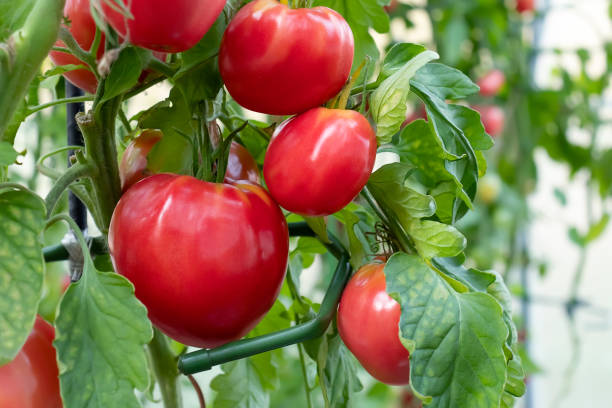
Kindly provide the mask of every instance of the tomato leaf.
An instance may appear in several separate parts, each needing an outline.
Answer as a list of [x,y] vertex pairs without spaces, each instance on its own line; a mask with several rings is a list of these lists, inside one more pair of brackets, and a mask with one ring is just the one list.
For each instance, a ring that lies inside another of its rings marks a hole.
[[425,220],[416,220],[411,222],[408,228],[408,232],[414,242],[416,248],[420,255],[426,259],[430,259],[433,257],[450,257],[458,255],[464,249],[467,242],[465,236],[454,227],[440,222]]
[[326,221],[324,217],[308,217],[304,216],[303,218],[309,226],[316,234],[319,239],[326,243],[330,242],[327,231],[327,225]]
[[463,98],[476,93],[479,91],[479,87],[471,81],[472,80],[460,71],[456,69],[440,63],[430,63],[418,70],[414,77],[414,81],[423,84],[432,93],[442,100]]
[[383,166],[372,174],[368,182],[368,187],[378,203],[387,207],[395,213],[402,224],[407,227],[413,219],[428,217],[435,213],[435,203],[432,197],[421,193],[411,188],[406,185],[406,177],[411,168],[405,164],[399,163],[392,163]]
[[430,61],[440,57],[435,52],[426,50],[413,57],[394,73],[383,81],[377,89],[372,93],[371,100],[371,112],[374,120],[377,126],[377,138],[380,144],[390,142],[393,135],[400,130],[401,125],[405,120],[407,108],[406,102],[410,88],[410,80],[415,74],[417,70]]
[[15,150],[11,144],[5,141],[0,141],[0,166],[7,166],[15,163],[18,156],[18,154]]
[[335,335],[325,335],[320,343],[317,358],[317,363],[319,375],[319,381],[324,391],[326,406],[333,407],[348,407],[351,396],[364,388],[357,375],[357,364],[354,358],[342,341],[339,335]]
[[120,53],[116,61],[111,65],[111,69],[104,83],[104,93],[101,101],[106,101],[132,88],[138,83],[138,79],[150,55],[150,53],[142,49],[131,47],[126,47]]
[[387,53],[384,58],[382,67],[378,79],[380,81],[384,80],[398,71],[410,60],[427,49],[423,46],[418,44],[406,43],[397,43]]
[[263,385],[256,365],[251,358],[246,358],[221,365],[223,373],[215,377],[212,381],[210,385],[213,390],[218,391],[214,403],[215,408],[256,408],[269,406],[270,398]]
[[79,281],[70,285],[61,301],[56,322],[56,337],[54,343],[58,356],[61,392],[64,403],[67,407],[97,406],[104,407],[140,407],[133,388],[145,391],[149,383],[147,359],[144,347],[153,337],[152,325],[148,319],[146,308],[134,297],[134,287],[126,278],[115,273],[97,271],[88,252],[85,256],[83,275]]
[[411,385],[433,407],[465,407],[478,406],[495,407],[499,406],[505,378],[506,364],[503,348],[508,332],[502,318],[502,309],[494,298],[484,293],[457,293],[433,270],[419,256],[397,253],[390,258],[385,267],[387,292],[400,303],[402,311],[400,321],[400,338],[411,354]]
[[480,271],[476,269],[466,269],[463,265],[465,258],[463,255],[455,257],[437,258],[432,259],[432,264],[440,271],[454,279],[459,281],[468,287],[472,291],[487,292],[487,288],[497,279],[494,273]]
[[22,0],[18,2],[11,0],[0,0],[0,41],[2,41],[14,31],[23,25],[36,0]]
[[190,70],[194,69],[199,65],[207,62],[207,60],[212,59],[218,52],[223,33],[227,25],[224,13],[221,13],[213,25],[196,45],[188,50],[180,54],[182,59],[182,65],[179,71],[174,76],[175,80],[179,78]]
[[23,190],[15,190],[0,184],[0,344],[0,366],[13,359],[23,345],[34,324],[38,306],[42,293],[44,264],[42,254],[41,234],[45,225],[46,211],[43,201],[36,194]]
[[352,211],[351,207],[358,206],[352,202],[351,204],[333,215],[338,220],[345,225],[345,228],[349,242],[350,263],[353,268],[356,269],[363,265],[366,255],[366,250],[363,243],[357,235],[356,230],[359,229],[358,224],[360,220],[359,216]]

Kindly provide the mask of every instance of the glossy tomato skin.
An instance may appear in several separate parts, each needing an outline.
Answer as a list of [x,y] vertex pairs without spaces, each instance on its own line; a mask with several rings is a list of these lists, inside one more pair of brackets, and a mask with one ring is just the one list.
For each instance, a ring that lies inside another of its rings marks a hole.
[[256,161],[246,148],[236,142],[232,142],[230,146],[230,152],[228,158],[227,168],[224,180],[227,182],[245,180],[258,184],[260,184],[260,173]]
[[494,96],[498,94],[505,82],[505,74],[501,70],[495,69],[489,72],[478,80],[477,84],[480,88],[479,93],[483,96]]
[[505,114],[503,110],[499,107],[495,105],[476,105],[472,108],[476,110],[481,114],[481,120],[484,126],[486,132],[493,137],[497,136],[503,131],[505,120]]
[[10,363],[0,367],[0,407],[14,408],[62,408],[60,393],[56,353],[52,344],[54,337],[54,331],[53,327],[37,315],[33,329],[19,353]]
[[310,9],[290,9],[274,0],[255,0],[242,8],[228,25],[222,40],[219,57],[219,68],[228,91],[237,102],[244,107],[257,112],[278,115],[288,115],[298,113],[321,104],[336,95],[347,80],[353,60],[354,44],[352,32],[348,24],[340,14],[326,7],[317,7]]
[[401,311],[400,305],[386,293],[385,287],[384,263],[378,262],[362,266],[348,283],[342,295],[338,310],[337,323],[340,335],[345,344],[369,373],[378,380],[386,384],[395,385],[409,384],[410,370],[409,353],[399,340],[399,322]]
[[131,4],[129,10],[133,18],[129,19],[112,8],[118,6],[116,1],[111,1],[112,5],[102,2],[102,10],[105,18],[112,27],[123,37],[128,39],[130,43],[151,50],[172,53],[181,52],[193,47],[208,31],[222,11],[226,0],[208,0],[204,1],[182,0],[132,0],[124,4]]
[[[160,130],[149,129],[144,131],[130,143],[124,152],[119,167],[122,190],[124,192],[137,182],[155,173],[148,166],[147,156],[153,147],[162,139],[163,135]],[[230,150],[226,172],[224,180],[226,182],[246,180],[260,185],[260,179],[259,170],[254,159],[246,149],[236,142],[232,142],[230,146]]]
[[[80,47],[85,50],[90,50],[92,44],[95,36],[96,26],[90,11],[90,0],[66,0],[64,11],[64,17],[70,21],[69,30]],[[77,69],[63,74],[64,77],[73,84],[87,92],[95,94],[97,86],[97,80],[93,73],[87,69]],[[51,51],[49,55],[54,64],[61,66],[70,64],[79,65],[85,65],[83,62],[71,54],[57,51]],[[97,55],[97,59],[101,58],[104,53],[104,46],[105,38],[103,33]],[[59,40],[54,44],[60,47],[64,47],[63,42]]]
[[264,178],[269,191],[277,203],[289,211],[308,216],[317,216],[333,214],[343,208],[356,196],[366,183],[373,168],[376,152],[376,139],[374,131],[365,117],[356,111],[320,108],[314,108],[285,122],[278,128],[269,145],[264,162]]
[[138,181],[153,174],[148,168],[147,156],[151,149],[162,139],[163,135],[161,131],[152,129],[145,130],[129,144],[124,152],[119,166],[121,185],[124,192],[130,187]]
[[134,283],[136,295],[148,309],[149,317],[167,335],[187,345],[210,348],[241,338],[259,322],[275,301],[284,279],[288,253],[288,231],[286,222],[280,209],[260,186],[246,182],[238,182],[232,185],[203,182],[192,177],[167,174],[157,174],[140,181],[122,196],[113,214],[109,234],[109,248],[116,270]]

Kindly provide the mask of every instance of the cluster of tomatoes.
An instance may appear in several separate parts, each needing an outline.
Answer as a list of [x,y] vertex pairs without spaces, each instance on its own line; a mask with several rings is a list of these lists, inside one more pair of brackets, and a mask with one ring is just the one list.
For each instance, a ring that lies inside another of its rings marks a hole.
[[[262,186],[256,161],[241,144],[232,143],[224,184],[211,183],[188,176],[171,174],[151,174],[145,157],[162,136],[160,131],[146,130],[125,150],[120,167],[123,195],[114,212],[109,231],[109,246],[116,270],[134,283],[136,296],[147,307],[149,318],[165,333],[184,344],[202,347],[215,347],[244,336],[263,318],[278,296],[286,271],[289,245],[287,224],[281,208],[305,216],[326,216],[343,208],[361,191],[373,168],[377,146],[375,133],[366,117],[355,111],[320,107],[340,92],[349,77],[353,61],[354,43],[351,29],[342,16],[329,8],[292,9],[274,0],[254,0],[238,11],[224,33],[219,55],[219,69],[229,94],[245,108],[270,115],[294,115],[279,125],[268,146],[262,171],[268,191]],[[338,312],[338,328],[346,344],[372,375],[384,382],[397,384],[409,382],[409,355],[398,339],[399,304],[385,293],[383,261],[364,266],[349,282]],[[102,15],[121,37],[135,45],[154,50],[157,58],[191,48],[203,37],[223,9],[225,0],[202,2],[133,0],[128,14],[102,3]],[[0,374],[18,382],[15,370],[36,374],[29,390],[14,391],[31,402],[44,397],[45,406],[61,406],[51,326],[38,316],[34,329],[17,358],[0,369]],[[88,0],[67,0],[64,11],[73,37],[84,51],[91,49],[96,31]],[[63,73],[68,80],[90,93],[96,92],[97,78],[85,67]],[[82,64],[74,55],[56,50],[49,55],[57,65]],[[378,332],[364,335],[365,321],[377,322]],[[97,53],[99,59],[104,53],[103,38]]]

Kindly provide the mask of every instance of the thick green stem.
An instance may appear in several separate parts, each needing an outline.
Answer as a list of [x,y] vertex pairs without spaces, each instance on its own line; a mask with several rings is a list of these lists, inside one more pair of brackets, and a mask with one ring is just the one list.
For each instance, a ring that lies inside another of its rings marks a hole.
[[[22,28],[12,35],[5,44],[0,44],[0,140],[3,140],[5,131],[11,123],[11,118],[23,99],[30,83],[38,71],[44,59],[55,42],[63,13],[64,0],[40,0],[35,3]],[[8,143],[13,143],[14,135],[10,135],[7,139]]]
[[154,328],[154,336],[148,346],[149,356],[150,354],[154,372],[160,388],[165,408],[180,408],[182,404],[181,396],[178,385],[179,372],[177,366],[177,359],[170,348],[167,338],[156,328]]
[[94,113],[79,113],[76,118],[77,123],[84,137],[87,158],[91,161],[96,168],[96,177],[92,179],[102,225],[97,225],[103,233],[107,233],[114,208],[120,197],[121,193],[115,138],[115,121],[121,102],[121,98],[115,98],[98,106]]

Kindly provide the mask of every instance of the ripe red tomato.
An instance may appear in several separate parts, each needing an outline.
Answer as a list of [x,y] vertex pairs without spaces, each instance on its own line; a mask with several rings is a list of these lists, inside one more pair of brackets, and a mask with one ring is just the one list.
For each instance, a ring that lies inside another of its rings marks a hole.
[[[148,168],[147,156],[156,143],[162,139],[163,135],[161,131],[149,129],[144,131],[128,145],[122,157],[119,167],[122,190],[124,192],[134,184],[143,179],[155,173]],[[230,151],[224,180],[227,182],[245,180],[260,184],[259,170],[255,161],[246,148],[235,142],[231,142]]]
[[486,132],[490,135],[494,137],[500,134],[504,127],[505,118],[505,114],[503,110],[499,107],[495,105],[475,105],[471,107],[481,114],[481,120],[484,126]]
[[519,13],[523,13],[533,11],[534,9],[534,0],[517,0],[516,4],[516,8]]
[[303,215],[314,216],[329,215],[343,208],[356,196],[366,183],[373,168],[376,152],[376,139],[374,131],[365,117],[356,111],[320,108],[313,108],[285,122],[278,128],[270,142],[264,161],[264,177],[270,193],[281,206],[290,211]]
[[147,178],[130,188],[122,197],[114,211],[109,232],[109,248],[116,270],[134,283],[136,295],[148,309],[149,317],[167,335],[187,345],[210,348],[241,338],[257,324],[273,304],[279,292],[285,275],[288,253],[288,228],[282,212],[262,187],[245,181],[232,184],[219,184],[204,182],[189,176],[158,174]]
[[[74,38],[81,48],[88,51],[90,50],[95,36],[96,26],[90,11],[90,0],[66,0],[64,11],[64,17],[71,22],[68,28]],[[83,68],[66,72],[63,75],[67,80],[76,86],[89,93],[95,94],[97,89],[98,82],[94,74],[88,69]],[[53,63],[59,66],[70,65],[86,65],[85,63],[73,55],[68,53],[57,51],[50,51],[49,56]],[[102,33],[100,44],[97,53],[98,60],[104,55],[105,47],[105,37]],[[166,54],[161,52],[153,52],[154,57],[162,61],[166,59]],[[151,71],[145,70],[138,80],[143,81]],[[64,43],[59,40],[54,44],[60,47],[64,47]]]
[[386,287],[384,271],[384,263],[377,262],[362,266],[348,283],[342,295],[338,310],[337,323],[340,336],[346,345],[368,372],[378,380],[384,383],[394,385],[409,384],[410,370],[409,352],[401,343],[399,337],[399,323],[401,311],[400,305],[386,293]]
[[54,337],[54,331],[53,327],[37,315],[33,329],[22,348],[13,361],[0,368],[0,407],[13,408],[62,408],[59,384],[59,373],[56,358],[56,353],[52,344]]
[[418,108],[409,115],[408,115],[403,123],[402,122],[401,128],[403,128],[412,122],[419,119],[423,119],[427,120],[427,114],[425,106],[421,103]]
[[302,112],[323,103],[338,93],[348,78],[353,60],[354,42],[351,29],[342,16],[335,11],[325,7],[317,7],[309,9],[291,9],[275,0],[255,0],[242,8],[228,25],[222,40],[219,57],[220,71],[228,91],[239,104],[253,111],[277,115],[287,115]]
[[226,0],[209,0],[205,1],[177,0],[172,1],[162,0],[133,0],[125,2],[133,18],[127,17],[115,9],[119,7],[117,0],[102,1],[102,11],[109,24],[123,37],[128,39],[130,43],[145,48],[157,51],[173,53],[184,51],[194,46],[208,31],[222,11]]
[[[94,39],[96,27],[90,11],[90,0],[66,0],[64,11],[64,17],[70,21],[69,30],[74,38],[81,48],[88,51],[90,49]],[[96,78],[90,70],[86,69],[78,69],[63,74],[66,79],[83,90],[92,94],[96,92],[97,84]],[[83,62],[71,54],[57,51],[51,51],[48,56],[56,65],[60,66],[72,64],[77,65],[85,65]],[[100,46],[97,53],[97,59],[101,58],[104,53],[104,45],[105,37],[102,35]],[[64,47],[63,42],[59,40],[54,44],[60,47]]]
[[494,96],[498,94],[505,82],[505,74],[501,70],[495,69],[490,71],[485,75],[478,80],[477,84],[480,88],[480,94],[483,96]]

